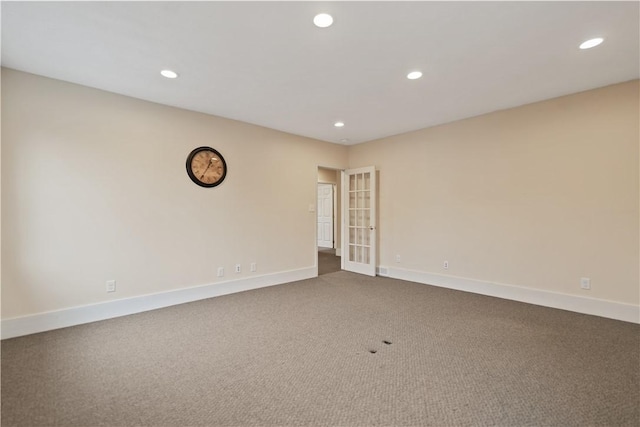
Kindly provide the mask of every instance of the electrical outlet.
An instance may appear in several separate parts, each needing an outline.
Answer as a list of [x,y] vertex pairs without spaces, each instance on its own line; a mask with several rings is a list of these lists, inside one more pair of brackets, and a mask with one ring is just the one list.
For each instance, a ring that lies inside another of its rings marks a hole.
[[250,264],[250,271],[252,272],[256,272],[257,270],[257,264],[254,262]]
[[116,291],[116,281],[114,280],[109,280],[107,281],[106,282],[106,292],[110,293]]
[[588,278],[583,277],[580,281],[580,285],[581,289],[588,290],[590,290],[591,289],[590,278]]
[[401,257],[398,253],[396,256],[396,263],[400,263],[401,261]]
[[446,259],[443,263],[443,269],[448,270],[449,268],[449,263]]
[[224,267],[219,267],[217,271],[217,277],[223,277],[224,275]]
[[235,267],[235,273],[240,273],[241,271],[241,264],[236,264]]

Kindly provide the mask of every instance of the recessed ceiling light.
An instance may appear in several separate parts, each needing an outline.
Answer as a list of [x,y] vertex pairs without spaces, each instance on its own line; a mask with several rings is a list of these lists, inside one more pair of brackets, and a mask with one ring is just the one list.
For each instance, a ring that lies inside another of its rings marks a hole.
[[350,140],[348,138],[344,138],[340,140],[340,142],[345,143],[349,142]]
[[345,125],[344,122],[338,121],[339,122],[335,122],[334,125],[336,127],[343,127]]
[[407,78],[412,80],[419,79],[421,76],[422,78],[422,72],[418,71],[412,71],[414,72],[410,72],[407,76]]
[[580,49],[589,49],[599,45],[603,42],[604,38],[595,38],[588,40],[579,45]]
[[167,78],[174,79],[178,77],[178,74],[175,72],[171,70],[165,69],[160,72],[161,75]]
[[325,13],[321,13],[321,14],[316,15],[313,20],[314,23],[317,27],[324,28],[331,26],[333,22],[333,19],[331,15]]

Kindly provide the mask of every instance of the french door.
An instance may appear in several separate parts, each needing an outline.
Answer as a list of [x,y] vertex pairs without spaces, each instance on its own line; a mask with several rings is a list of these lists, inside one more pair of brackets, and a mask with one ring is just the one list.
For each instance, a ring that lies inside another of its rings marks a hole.
[[346,170],[342,173],[342,183],[343,187],[342,196],[342,255],[341,259],[342,269],[371,276],[376,276],[376,258],[377,250],[376,227],[376,180],[375,167],[371,166],[356,169]]

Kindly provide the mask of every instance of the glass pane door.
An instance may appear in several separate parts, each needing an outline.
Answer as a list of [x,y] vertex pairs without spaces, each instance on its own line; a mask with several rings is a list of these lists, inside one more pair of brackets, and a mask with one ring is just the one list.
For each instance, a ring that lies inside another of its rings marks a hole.
[[375,275],[375,200],[375,167],[369,167],[345,171],[344,179],[345,187],[343,193],[344,201],[343,205],[344,213],[343,227],[344,231],[343,246],[343,269],[369,275]]

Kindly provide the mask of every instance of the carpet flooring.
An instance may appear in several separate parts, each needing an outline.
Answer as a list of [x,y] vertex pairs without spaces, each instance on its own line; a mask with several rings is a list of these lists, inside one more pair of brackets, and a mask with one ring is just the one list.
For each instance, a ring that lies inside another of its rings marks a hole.
[[338,256],[336,256],[336,250],[334,249],[318,248],[318,274],[322,275],[339,271],[341,270],[341,258]]
[[371,278],[341,271],[307,280],[209,299],[134,315],[2,341],[1,368],[2,426],[425,426],[638,426],[640,419],[640,326],[628,323],[380,277]]

